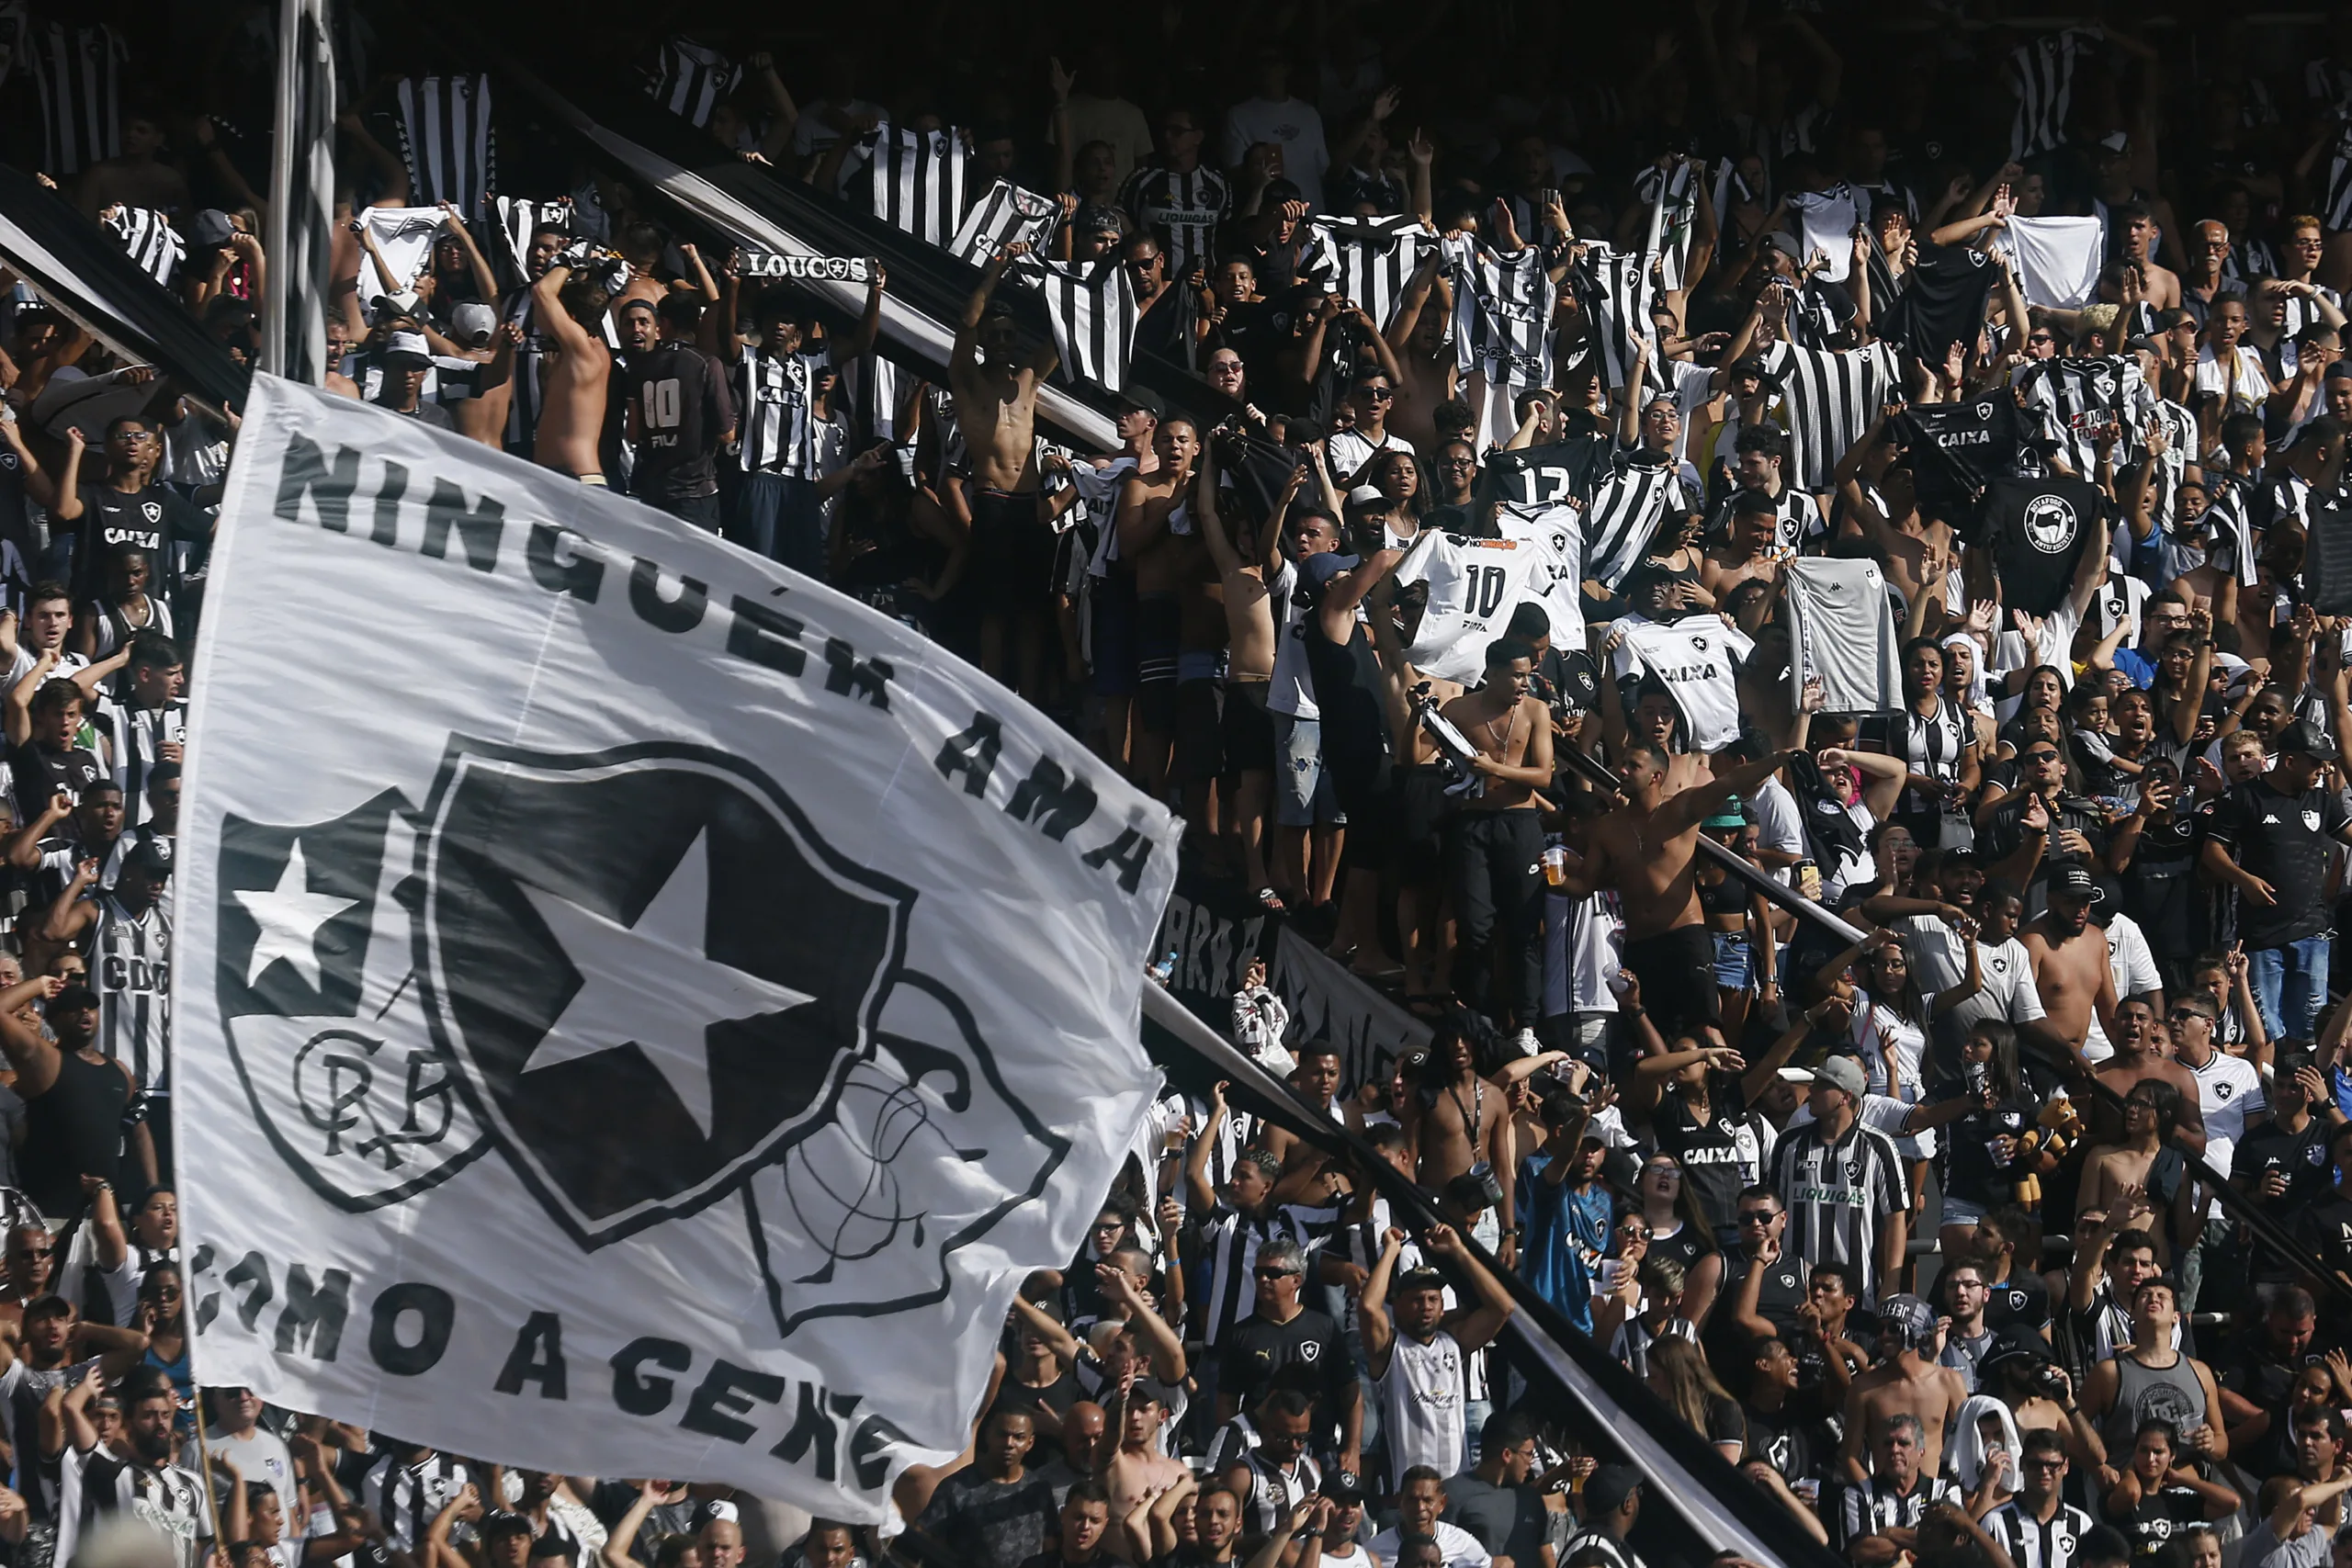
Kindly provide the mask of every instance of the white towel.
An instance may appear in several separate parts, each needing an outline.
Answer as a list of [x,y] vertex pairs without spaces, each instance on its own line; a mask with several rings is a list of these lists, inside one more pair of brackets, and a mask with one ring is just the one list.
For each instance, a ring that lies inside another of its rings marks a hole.
[[[374,239],[401,292],[409,292],[429,265],[434,240],[442,226],[443,215],[438,209],[413,208],[368,208],[359,217]],[[359,255],[358,282],[361,301],[370,305],[385,292],[373,262],[362,249]]]
[[2106,229],[2097,217],[2010,218],[2007,231],[2023,293],[2029,306],[2073,310],[2088,305],[2094,298],[2103,258]]
[[2020,1439],[2014,1417],[2008,1407],[1997,1398],[1978,1393],[1962,1402],[1946,1453],[1962,1492],[1973,1491],[1980,1483],[1985,1461],[1986,1446],[1979,1428],[1980,1420],[1987,1416],[1996,1417],[2003,1431],[2003,1441],[2011,1461],[2007,1479],[2007,1490],[2015,1492],[2019,1472]]

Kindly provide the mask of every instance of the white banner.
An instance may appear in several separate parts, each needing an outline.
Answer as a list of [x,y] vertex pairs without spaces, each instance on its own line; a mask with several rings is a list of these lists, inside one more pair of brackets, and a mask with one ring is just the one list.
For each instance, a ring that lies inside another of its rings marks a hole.
[[1177,824],[1041,716],[947,652],[865,607],[657,513],[371,407],[260,376],[231,468],[194,685],[175,978],[177,1113],[198,1377],[447,1450],[561,1472],[713,1478],[848,1520],[883,1518],[891,1473],[962,1448],[1010,1298],[1025,1271],[1069,1259],[1159,1083],[1137,1043],[1140,972],[1176,866]]

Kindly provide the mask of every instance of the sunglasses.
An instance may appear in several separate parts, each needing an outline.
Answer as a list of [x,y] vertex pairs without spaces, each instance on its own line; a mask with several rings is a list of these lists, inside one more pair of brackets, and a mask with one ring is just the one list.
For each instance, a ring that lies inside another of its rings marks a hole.
[[2194,1019],[2199,1020],[2206,1019],[2207,1015],[2196,1009],[2183,1007],[2171,1010],[2165,1016],[2167,1021],[2177,1023]]
[[1369,400],[1376,401],[1392,400],[1395,395],[1393,389],[1385,387],[1369,387],[1358,389],[1358,393]]
[[1252,1270],[1256,1278],[1276,1280],[1287,1277],[1295,1277],[1299,1271],[1282,1268],[1261,1267]]
[[1630,1239],[1648,1239],[1653,1233],[1646,1225],[1636,1223],[1622,1224],[1618,1228],[1620,1234]]
[[1741,1224],[1768,1224],[1778,1215],[1771,1212],[1744,1211],[1737,1215],[1737,1223]]
[[2029,762],[2036,762],[2057,760],[2058,754],[2056,750],[2044,750],[2027,751],[2021,754],[2020,760]]

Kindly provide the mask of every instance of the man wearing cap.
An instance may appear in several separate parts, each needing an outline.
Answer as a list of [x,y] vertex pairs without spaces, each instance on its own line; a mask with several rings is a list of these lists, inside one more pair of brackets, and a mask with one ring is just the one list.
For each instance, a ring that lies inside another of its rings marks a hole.
[[389,335],[378,360],[384,371],[373,404],[440,430],[454,430],[450,415],[439,404],[423,399],[423,389],[433,364],[426,340],[420,332],[397,330]]
[[2238,937],[2245,951],[2254,994],[2269,1038],[2313,1038],[2327,1003],[2330,941],[2326,883],[2335,843],[2352,843],[2352,818],[2340,791],[2323,786],[2323,769],[2341,757],[2335,741],[2308,719],[2297,719],[2278,737],[2276,764],[2260,778],[2233,787],[2213,809],[2200,863],[2210,877],[2237,892]]
[[2109,954],[2104,933],[2091,927],[2088,917],[2098,888],[2085,863],[2069,859],[2052,868],[2047,886],[2048,908],[2020,931],[2048,1027],[2079,1055],[2096,1020],[2105,1039],[2113,1038],[2117,1001]]
[[1904,1261],[1909,1199],[1904,1162],[1891,1137],[1861,1123],[1859,1111],[1868,1083],[1861,1063],[1850,1055],[1831,1056],[1814,1071],[1808,1103],[1814,1119],[1787,1132],[1774,1154],[1774,1184],[1789,1206],[1789,1251],[1809,1265],[1837,1261],[1855,1271],[1865,1303],[1876,1300],[1881,1283],[1894,1279]]
[[1851,1383],[1846,1403],[1838,1475],[1849,1482],[1863,1478],[1862,1456],[1875,1449],[1878,1437],[1898,1417],[1916,1419],[1921,1433],[1918,1464],[1928,1474],[1940,1473],[1945,1429],[1970,1393],[1960,1371],[1939,1363],[1940,1336],[1935,1310],[1920,1296],[1905,1293],[1888,1296],[1879,1307],[1881,1328],[1880,1353],[1887,1359]]
[[1559,1559],[1564,1562],[1575,1561],[1579,1553],[1592,1550],[1609,1568],[1643,1568],[1643,1561],[1627,1543],[1641,1511],[1646,1482],[1641,1472],[1628,1463],[1600,1464],[1587,1480],[1581,1493],[1583,1529],[1571,1538]]
[[[1465,1359],[1490,1344],[1514,1308],[1510,1296],[1447,1225],[1433,1225],[1424,1235],[1421,1246],[1428,1255],[1450,1263],[1464,1276],[1477,1302],[1446,1326],[1446,1276],[1432,1266],[1397,1272],[1404,1232],[1391,1228],[1385,1235],[1382,1252],[1361,1292],[1358,1319],[1372,1398],[1376,1402],[1392,1478],[1423,1465],[1444,1476],[1457,1472],[1467,1461]],[[1387,1309],[1393,1280],[1396,1303],[1394,1317]]]

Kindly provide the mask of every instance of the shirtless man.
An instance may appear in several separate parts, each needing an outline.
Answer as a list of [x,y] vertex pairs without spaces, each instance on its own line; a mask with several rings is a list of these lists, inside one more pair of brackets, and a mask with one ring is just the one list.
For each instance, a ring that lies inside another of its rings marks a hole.
[[1969,1394],[1968,1385],[1958,1370],[1939,1364],[1938,1317],[1928,1303],[1916,1295],[1899,1294],[1887,1297],[1881,1306],[1882,1347],[1891,1340],[1896,1349],[1892,1359],[1854,1379],[1848,1391],[1839,1460],[1846,1479],[1859,1483],[1866,1480],[1865,1457],[1894,1416],[1906,1413],[1918,1418],[1923,1435],[1922,1469],[1927,1473],[1939,1473],[1946,1427]]
[[[1519,638],[1505,637],[1488,644],[1481,686],[1445,704],[1439,714],[1476,748],[1467,763],[1478,781],[1476,794],[1459,796],[1444,837],[1444,859],[1457,924],[1453,981],[1455,995],[1507,1029],[1515,1021],[1517,1055],[1532,1055],[1537,1048],[1533,1026],[1542,1002],[1540,862],[1545,850],[1537,790],[1551,785],[1555,765],[1549,706],[1531,694],[1535,651]],[[1489,995],[1496,964],[1493,942],[1498,924],[1504,930],[1506,989],[1498,1006]]]
[[1733,501],[1726,541],[1708,550],[1700,567],[1700,583],[1715,604],[1722,604],[1727,592],[1736,584],[1754,577],[1778,588],[1785,558],[1778,550],[1778,518],[1772,497],[1760,489],[1742,490]]
[[[1849,516],[1870,543],[1889,583],[1900,593],[1905,605],[1917,605],[1922,592],[1941,602],[1948,572],[1958,558],[1952,529],[1940,519],[1923,518],[1917,508],[1912,473],[1907,462],[1892,457],[1882,414],[1839,464],[1834,476]],[[1924,628],[1940,637],[1941,621],[1928,621]],[[1883,463],[1873,478],[1869,469]]]
[[2178,275],[2154,260],[2150,251],[2158,229],[2154,217],[2147,208],[2135,201],[2124,204],[2113,216],[2121,220],[2120,253],[2117,259],[2124,265],[2137,269],[2136,282],[2139,297],[2154,311],[2182,308],[2182,288]]
[[1713,981],[1713,947],[1700,906],[1693,867],[1701,823],[1735,795],[1747,795],[1796,754],[1786,750],[1718,771],[1714,776],[1668,794],[1669,756],[1653,745],[1636,742],[1626,749],[1617,769],[1626,804],[1605,818],[1593,836],[1594,853],[1569,876],[1566,891],[1575,899],[1612,883],[1620,891],[1625,925],[1624,964],[1638,979],[1652,1019],[1667,1040],[1687,1034],[1721,1046],[1719,994]]
[[[2066,862],[2052,869],[2048,883],[2049,906],[2043,915],[2027,925],[2021,932],[2048,1027],[2065,1042],[2082,1071],[2091,1070],[2081,1054],[2094,1014],[2111,1041],[2116,1028],[2116,998],[2105,935],[2090,928],[2087,917],[2095,888],[2089,871],[2079,862]],[[2027,832],[2034,833],[2030,807]]]
[[573,279],[571,267],[559,260],[531,284],[536,319],[550,346],[542,359],[540,409],[533,456],[537,464],[577,478],[582,484],[602,487],[608,483],[601,469],[600,445],[605,424],[613,359],[602,335],[602,320],[610,299],[603,287],[584,277]]
[[[1515,1213],[1516,1154],[1512,1145],[1508,1089],[1476,1072],[1473,1043],[1450,1021],[1441,1023],[1432,1033],[1428,1076],[1419,1089],[1419,1115],[1411,1122],[1417,1140],[1419,1185],[1441,1196],[1451,1182],[1480,1166],[1492,1174],[1501,1195],[1490,1208],[1498,1215]],[[1515,1266],[1517,1232],[1509,1229],[1494,1250],[1505,1269]]]
[[1384,336],[1396,366],[1396,396],[1389,413],[1389,425],[1421,451],[1431,451],[1437,439],[1432,417],[1439,406],[1454,396],[1459,373],[1455,355],[1446,337],[1451,313],[1447,307],[1447,289],[1441,277],[1442,253],[1435,249],[1408,282]]
[[1247,887],[1258,891],[1261,902],[1274,897],[1266,854],[1266,828],[1276,758],[1274,724],[1267,705],[1278,642],[1268,578],[1278,570],[1280,545],[1287,508],[1308,475],[1306,464],[1295,469],[1281,499],[1263,528],[1229,535],[1216,504],[1219,478],[1213,446],[1204,452],[1193,503],[1194,521],[1218,579],[1227,633],[1227,670],[1221,732],[1227,773],[1237,778],[1226,837],[1237,842]]
[[1110,1459],[1103,1479],[1112,1495],[1112,1517],[1123,1519],[1189,1477],[1187,1466],[1159,1450],[1159,1432],[1169,1412],[1148,1384],[1137,1382],[1131,1374],[1112,1409],[1119,1412],[1120,1443]]
[[[1130,473],[1122,480],[1115,514],[1119,564],[1133,570],[1136,588],[1136,635],[1140,678],[1133,710],[1134,727],[1130,754],[1132,774],[1155,798],[1164,793],[1175,730],[1179,655],[1182,638],[1184,592],[1211,559],[1187,508],[1201,446],[1198,431],[1188,418],[1172,414],[1159,422],[1154,440],[1158,465],[1150,474]],[[975,533],[978,528],[978,501],[975,501]]]
[[[2181,1094],[2175,1140],[2185,1151],[2201,1158],[2207,1139],[2201,1111],[2200,1089],[2194,1073],[2172,1057],[2170,1038],[2147,1000],[2128,998],[2114,1005],[2114,1028],[2109,1036],[2116,1053],[2096,1071],[2098,1080],[2125,1097],[2141,1079],[2154,1077],[2165,1082]],[[2120,1142],[2123,1130],[2120,1114],[2101,1098],[2088,1108],[2092,1140],[2101,1143]]]
[[1040,695],[1050,611],[1050,580],[1055,537],[1039,514],[1034,409],[1038,387],[1059,361],[1049,339],[1024,356],[1012,311],[992,302],[995,290],[1011,261],[1030,252],[1028,243],[1007,244],[988,265],[960,320],[950,357],[949,378],[957,425],[967,443],[970,473],[971,544],[968,571],[981,607],[981,665],[990,675],[1005,675],[1007,636],[1012,634],[1020,694],[1033,699]]

